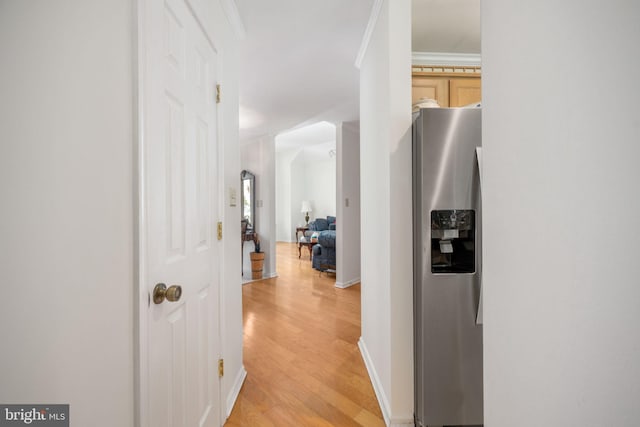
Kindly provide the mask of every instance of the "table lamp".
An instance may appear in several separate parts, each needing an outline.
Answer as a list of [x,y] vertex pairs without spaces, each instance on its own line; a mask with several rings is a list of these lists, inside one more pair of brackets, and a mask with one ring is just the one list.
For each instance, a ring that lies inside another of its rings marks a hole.
[[311,206],[309,201],[303,200],[302,202],[301,213],[305,213],[305,217],[306,225],[308,225],[309,219],[309,212],[311,212],[312,211]]

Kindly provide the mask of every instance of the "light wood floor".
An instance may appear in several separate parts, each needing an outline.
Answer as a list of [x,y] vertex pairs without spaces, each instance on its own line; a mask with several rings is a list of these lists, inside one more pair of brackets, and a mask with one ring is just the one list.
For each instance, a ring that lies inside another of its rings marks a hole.
[[296,245],[292,243],[277,243],[277,270],[280,277],[243,285],[244,351],[244,364],[248,374],[226,427],[273,426],[293,426],[297,427],[316,426],[384,426],[382,416],[357,345],[360,334],[360,284],[344,289],[334,288],[335,279],[312,269],[308,251],[299,260]]

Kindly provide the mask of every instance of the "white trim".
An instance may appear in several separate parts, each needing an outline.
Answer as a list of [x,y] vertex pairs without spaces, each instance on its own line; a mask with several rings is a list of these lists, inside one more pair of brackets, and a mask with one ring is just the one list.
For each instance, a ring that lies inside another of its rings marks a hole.
[[263,277],[259,279],[250,279],[244,280],[242,281],[242,285],[244,285],[255,282],[266,280],[279,277],[279,274],[276,272],[266,275],[263,275]]
[[225,420],[229,417],[236,402],[243,384],[247,376],[247,372],[243,365],[242,365],[236,376],[232,386],[228,395],[226,399],[226,412]]
[[361,336],[357,343],[366,367],[378,402],[386,425],[390,426],[389,405],[388,400],[384,392],[384,389],[378,376],[363,338]]
[[435,65],[468,66],[481,66],[481,54],[442,53],[431,52],[412,52],[412,65]]
[[246,36],[246,30],[236,4],[234,0],[221,0],[221,4],[226,16],[229,23],[233,30],[240,40],[243,40]]
[[358,53],[355,62],[355,66],[360,69],[369,44],[381,10],[384,0],[376,0],[372,8],[368,23],[364,33]]
[[358,283],[360,283],[361,280],[358,276],[358,278],[347,281],[343,283],[344,282],[337,282],[336,280],[335,287],[337,288],[344,289],[352,286]]
[[415,423],[413,419],[409,420],[405,419],[403,420],[392,420],[390,424],[389,423],[389,427],[415,427]]
[[135,395],[134,400],[134,414],[135,425],[142,427],[147,427],[149,423],[148,413],[149,403],[148,368],[149,351],[148,346],[148,308],[150,296],[146,287],[146,239],[146,220],[144,199],[146,195],[144,191],[145,185],[144,155],[145,149],[145,112],[146,53],[146,5],[145,0],[137,0],[134,6],[134,17],[136,25],[134,31],[134,62],[135,106],[134,110],[135,118],[135,150],[136,156],[134,169],[135,185],[135,223],[134,235],[136,239],[135,243],[136,293],[134,336],[135,353],[134,380]]
[[[218,300],[217,315],[218,359],[224,354],[224,344],[227,339],[227,304],[225,304],[225,286],[226,260],[227,254],[225,250],[226,241],[224,238],[213,242],[217,252],[210,261],[213,268],[217,269],[218,276],[217,286]],[[218,185],[216,189],[217,195],[216,205],[218,221],[225,225],[225,183],[224,150],[225,118],[228,108],[227,103],[214,104],[216,125],[215,151],[216,159],[215,158]],[[214,78],[211,84],[222,84],[225,62],[221,53],[216,52]],[[218,378],[218,388],[219,404],[223,405],[224,380]],[[219,424],[223,425],[226,418],[223,409],[219,414]]]
[[384,389],[375,369],[375,367],[362,337],[360,337],[358,344],[361,354],[369,375],[377,399],[384,419],[385,424],[389,427],[414,427],[414,422],[413,418],[396,418],[391,416],[388,401]]

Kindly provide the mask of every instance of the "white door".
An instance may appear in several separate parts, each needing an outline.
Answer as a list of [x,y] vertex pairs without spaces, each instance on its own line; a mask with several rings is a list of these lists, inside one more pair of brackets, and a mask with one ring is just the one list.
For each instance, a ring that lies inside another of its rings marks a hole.
[[[142,394],[143,413],[149,427],[180,426],[218,426],[221,422],[219,378],[217,372],[217,361],[220,351],[218,257],[218,242],[214,235],[217,210],[217,144],[215,86],[216,54],[184,0],[144,1],[143,29],[145,58],[142,83],[145,102],[143,106],[144,127],[143,146],[143,217],[146,221],[144,232],[144,264],[147,290],[151,296],[146,322],[147,340],[146,379]],[[154,287],[160,283],[181,286],[182,294],[177,302],[165,301],[157,304],[153,300]]]

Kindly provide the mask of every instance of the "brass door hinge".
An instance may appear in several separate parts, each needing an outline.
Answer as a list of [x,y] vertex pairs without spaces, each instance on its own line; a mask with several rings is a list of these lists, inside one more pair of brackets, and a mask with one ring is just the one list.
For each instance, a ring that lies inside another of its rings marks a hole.
[[220,221],[218,222],[217,223],[217,238],[218,240],[222,240],[222,222]]
[[216,84],[216,102],[218,105],[221,101],[221,88],[220,84]]
[[223,377],[224,375],[224,361],[223,359],[219,359],[218,362],[218,373],[219,377]]

